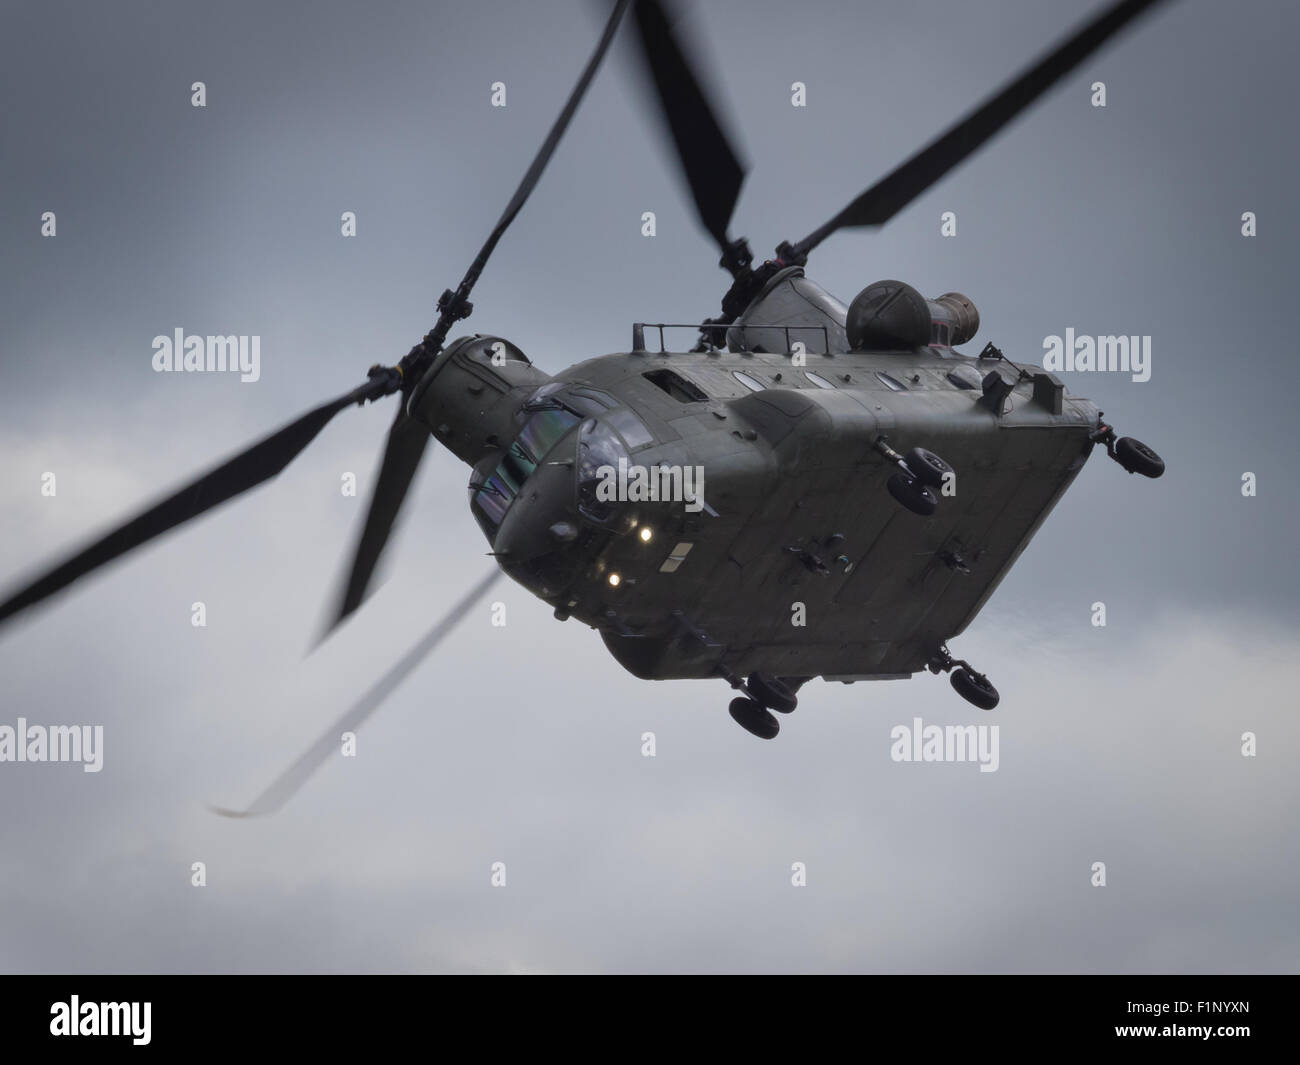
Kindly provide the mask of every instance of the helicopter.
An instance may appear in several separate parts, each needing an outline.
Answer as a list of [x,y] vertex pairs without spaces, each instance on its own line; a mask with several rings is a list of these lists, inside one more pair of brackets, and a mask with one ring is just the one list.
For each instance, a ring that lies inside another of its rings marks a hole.
[[[342,409],[399,397],[358,539],[325,636],[360,607],[430,439],[470,466],[467,501],[495,559],[493,568],[309,750],[244,810],[217,812],[244,817],[276,810],[336,748],[335,736],[356,728],[504,574],[548,604],[560,621],[572,618],[596,630],[614,659],[638,679],[720,679],[736,692],[728,712],[750,734],[771,740],[809,680],[867,682],[946,672],[956,693],[984,711],[997,707],[1000,695],[986,676],[947,647],[971,624],[1099,443],[1126,471],[1157,479],[1165,464],[1151,447],[1116,433],[1093,402],[1069,394],[1055,374],[1013,363],[990,341],[974,356],[956,350],[977,336],[981,317],[972,299],[953,291],[931,299],[896,279],[869,283],[846,306],[805,273],[810,253],[833,232],[883,225],[1159,0],[1119,0],[813,232],[757,263],[746,239],[729,235],[745,172],[660,0],[616,0],[588,63],[508,205],[456,289],[442,292],[435,325],[398,363],[371,366],[364,383],[298,418],[111,531],[0,602],[0,626],[108,562],[278,475]],[[630,350],[591,358],[553,375],[540,370],[511,340],[485,333],[446,338],[474,309],[468,297],[496,246],[532,193],[630,8],[638,48],[702,227],[716,244],[731,280],[717,316],[687,323],[634,322]],[[671,350],[664,339],[673,328],[696,333],[688,350]]]

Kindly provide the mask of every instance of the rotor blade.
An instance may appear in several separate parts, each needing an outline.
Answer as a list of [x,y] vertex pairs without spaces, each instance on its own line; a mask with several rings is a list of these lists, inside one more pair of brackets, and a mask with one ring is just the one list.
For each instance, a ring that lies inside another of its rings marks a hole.
[[88,573],[173,528],[276,476],[309,444],[332,417],[347,406],[381,394],[382,385],[372,382],[313,410],[225,462],[111,532],[23,588],[0,605],[0,623],[62,589]]
[[213,812],[228,817],[240,818],[264,815],[278,810],[331,754],[338,750],[341,734],[345,732],[355,732],[382,702],[464,617],[477,601],[502,575],[502,570],[495,568],[482,579],[409,651],[305,752],[243,811],[212,807]]
[[1110,7],[939,138],[858,197],[831,220],[792,247],[798,256],[803,256],[833,232],[845,227],[880,226],[962,162],[1138,15],[1163,0],[1123,0]]
[[635,13],[638,32],[637,36],[701,221],[724,252],[728,243],[727,233],[746,170],[722,128],[718,118],[692,68],[659,0],[637,0]]
[[390,430],[370,501],[365,523],[357,541],[351,569],[342,588],[337,609],[322,636],[322,640],[363,603],[367,595],[369,584],[430,438],[428,429],[408,416],[400,405]]
[[[614,36],[616,30],[630,0],[617,0],[596,48],[562,110],[497,224],[466,273],[456,293],[458,300],[463,301],[468,295],[504,232],[519,212],[534,188],[586,92]],[[440,330],[442,335],[435,337],[439,343],[445,336],[446,329],[454,318],[449,316],[447,307],[434,330]]]

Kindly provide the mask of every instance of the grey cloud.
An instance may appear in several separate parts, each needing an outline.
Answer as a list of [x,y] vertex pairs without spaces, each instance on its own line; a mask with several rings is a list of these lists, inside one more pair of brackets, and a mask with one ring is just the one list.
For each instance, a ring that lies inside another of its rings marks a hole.
[[[596,637],[509,586],[505,629],[472,619],[362,731],[358,758],[334,761],[275,819],[230,824],[203,809],[249,799],[491,563],[464,501],[465,470],[433,450],[390,558],[390,583],[322,651],[304,658],[360,509],[337,492],[342,471],[372,472],[389,413],[348,411],[279,480],[87,583],[0,638],[4,720],[104,724],[105,769],[0,765],[0,968],[9,971],[572,971],[576,970],[1295,971],[1297,888],[1292,674],[1297,650],[1293,397],[1294,182],[1292,4],[1186,2],[1163,9],[882,231],[834,237],[810,270],[842,299],[881,276],[970,294],[982,309],[980,336],[1027,363],[1063,328],[1154,336],[1153,380],[1075,373],[1066,383],[1166,455],[1170,473],[1148,483],[1094,458],[957,650],[987,668],[1003,692],[1001,769],[890,763],[888,728],[917,716],[947,724],[974,720],[939,677],[879,685],[811,685],[776,743],[754,742],[727,719],[722,685],[638,683],[609,660]],[[589,4],[18,4],[0,46],[5,155],[0,175],[0,563],[23,574],[182,478],[407,351],[498,215],[595,37]],[[736,221],[762,251],[817,225],[1093,7],[1075,3],[777,4],[702,3],[695,12],[753,170]],[[510,336],[547,370],[629,344],[631,320],[690,320],[714,313],[724,285],[632,78],[615,56],[477,290],[471,328]],[[152,373],[150,339],[174,328],[263,336],[259,383]],[[505,79],[510,106],[491,112],[487,87]],[[342,210],[359,213],[356,241],[337,236]],[[959,237],[939,237],[940,211],[958,211]],[[1104,112],[1086,104],[1094,78],[1110,87]],[[38,237],[42,210],[58,211],[59,237]],[[208,82],[208,109],[189,108],[190,82]],[[793,79],[809,83],[808,109],[788,106]],[[58,499],[38,495],[43,470],[59,472]],[[1240,497],[1241,471],[1260,474],[1259,498]],[[1258,212],[1259,237],[1238,236],[1241,211]],[[639,237],[641,211],[658,212],[658,237]],[[208,862],[209,887],[188,886],[194,860]],[[1107,861],[1108,887],[1088,886],[1092,861]],[[657,732],[659,757],[639,757],[642,731]],[[208,629],[188,625],[193,601],[208,604]],[[809,887],[789,886],[794,860],[808,862]],[[1244,730],[1259,734],[1258,758],[1239,755]],[[1108,627],[1088,625],[1093,601],[1108,603]],[[508,863],[508,887],[488,886],[496,860]]]

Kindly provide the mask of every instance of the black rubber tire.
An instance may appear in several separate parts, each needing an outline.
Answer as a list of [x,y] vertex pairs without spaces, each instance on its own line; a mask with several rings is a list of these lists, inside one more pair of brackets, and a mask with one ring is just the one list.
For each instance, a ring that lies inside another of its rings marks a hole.
[[775,738],[779,732],[779,722],[769,711],[753,700],[745,697],[740,697],[732,700],[729,706],[729,712],[732,718],[747,731],[760,738],[769,740]]
[[1122,437],[1115,442],[1115,456],[1122,466],[1131,473],[1138,473],[1149,478],[1158,478],[1165,472],[1165,463],[1155,451],[1135,438]]
[[751,698],[770,710],[785,714],[791,713],[796,709],[798,700],[793,690],[779,679],[755,672],[749,679],[747,687]]
[[904,457],[904,461],[918,482],[924,486],[939,489],[943,486],[945,476],[955,472],[949,464],[936,454],[920,447],[914,447]]
[[891,495],[908,510],[923,517],[931,516],[937,508],[938,502],[933,492],[927,487],[907,478],[900,472],[888,478],[887,487]]
[[984,710],[992,710],[999,704],[1000,696],[996,689],[984,676],[970,673],[965,668],[956,668],[950,674],[950,682],[953,688],[967,701]]

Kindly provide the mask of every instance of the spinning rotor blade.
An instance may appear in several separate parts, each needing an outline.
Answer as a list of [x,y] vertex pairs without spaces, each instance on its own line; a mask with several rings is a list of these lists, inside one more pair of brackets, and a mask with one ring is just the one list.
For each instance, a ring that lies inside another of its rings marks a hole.
[[881,225],[952,170],[1137,16],[1161,0],[1121,0],[1099,15],[991,99],[857,198],[831,220],[792,247],[799,259],[840,228]]
[[[368,593],[370,582],[425,449],[430,434],[400,409],[390,431],[366,518],[337,607],[322,639],[361,605]],[[500,239],[533,191],[587,90],[613,38],[630,0],[617,0],[598,43],[568,99],[504,211],[454,293],[448,290],[439,301],[439,320],[418,349],[406,380],[412,387],[418,373],[436,354],[453,322],[468,315],[471,308],[467,298]]]
[[379,559],[393,528],[397,516],[430,438],[429,429],[407,416],[404,407],[400,406],[389,432],[383,456],[370,500],[366,519],[357,541],[351,570],[341,590],[338,607],[321,638],[323,639],[362,604]]
[[495,568],[483,578],[409,651],[305,752],[243,811],[212,807],[213,812],[227,817],[240,818],[264,815],[278,810],[331,754],[338,750],[339,738],[343,732],[355,731],[380,704],[465,616],[477,601],[502,575],[502,570]]
[[635,13],[638,39],[701,221],[725,255],[729,242],[727,232],[746,172],[691,67],[659,0],[637,0]]
[[503,233],[515,218],[533,190],[586,92],[610,44],[630,0],[618,0],[611,13],[596,49],[521,182],[498,222],[465,275],[455,294],[445,293],[439,306],[442,313],[434,331],[438,344],[445,338],[446,328],[459,316],[464,302]]
[[376,398],[391,390],[388,377],[379,376],[351,392],[313,410],[204,475],[111,532],[23,588],[0,605],[0,624],[19,612],[56,593],[93,570],[222,503],[276,476],[310,443],[333,416],[346,407]]

